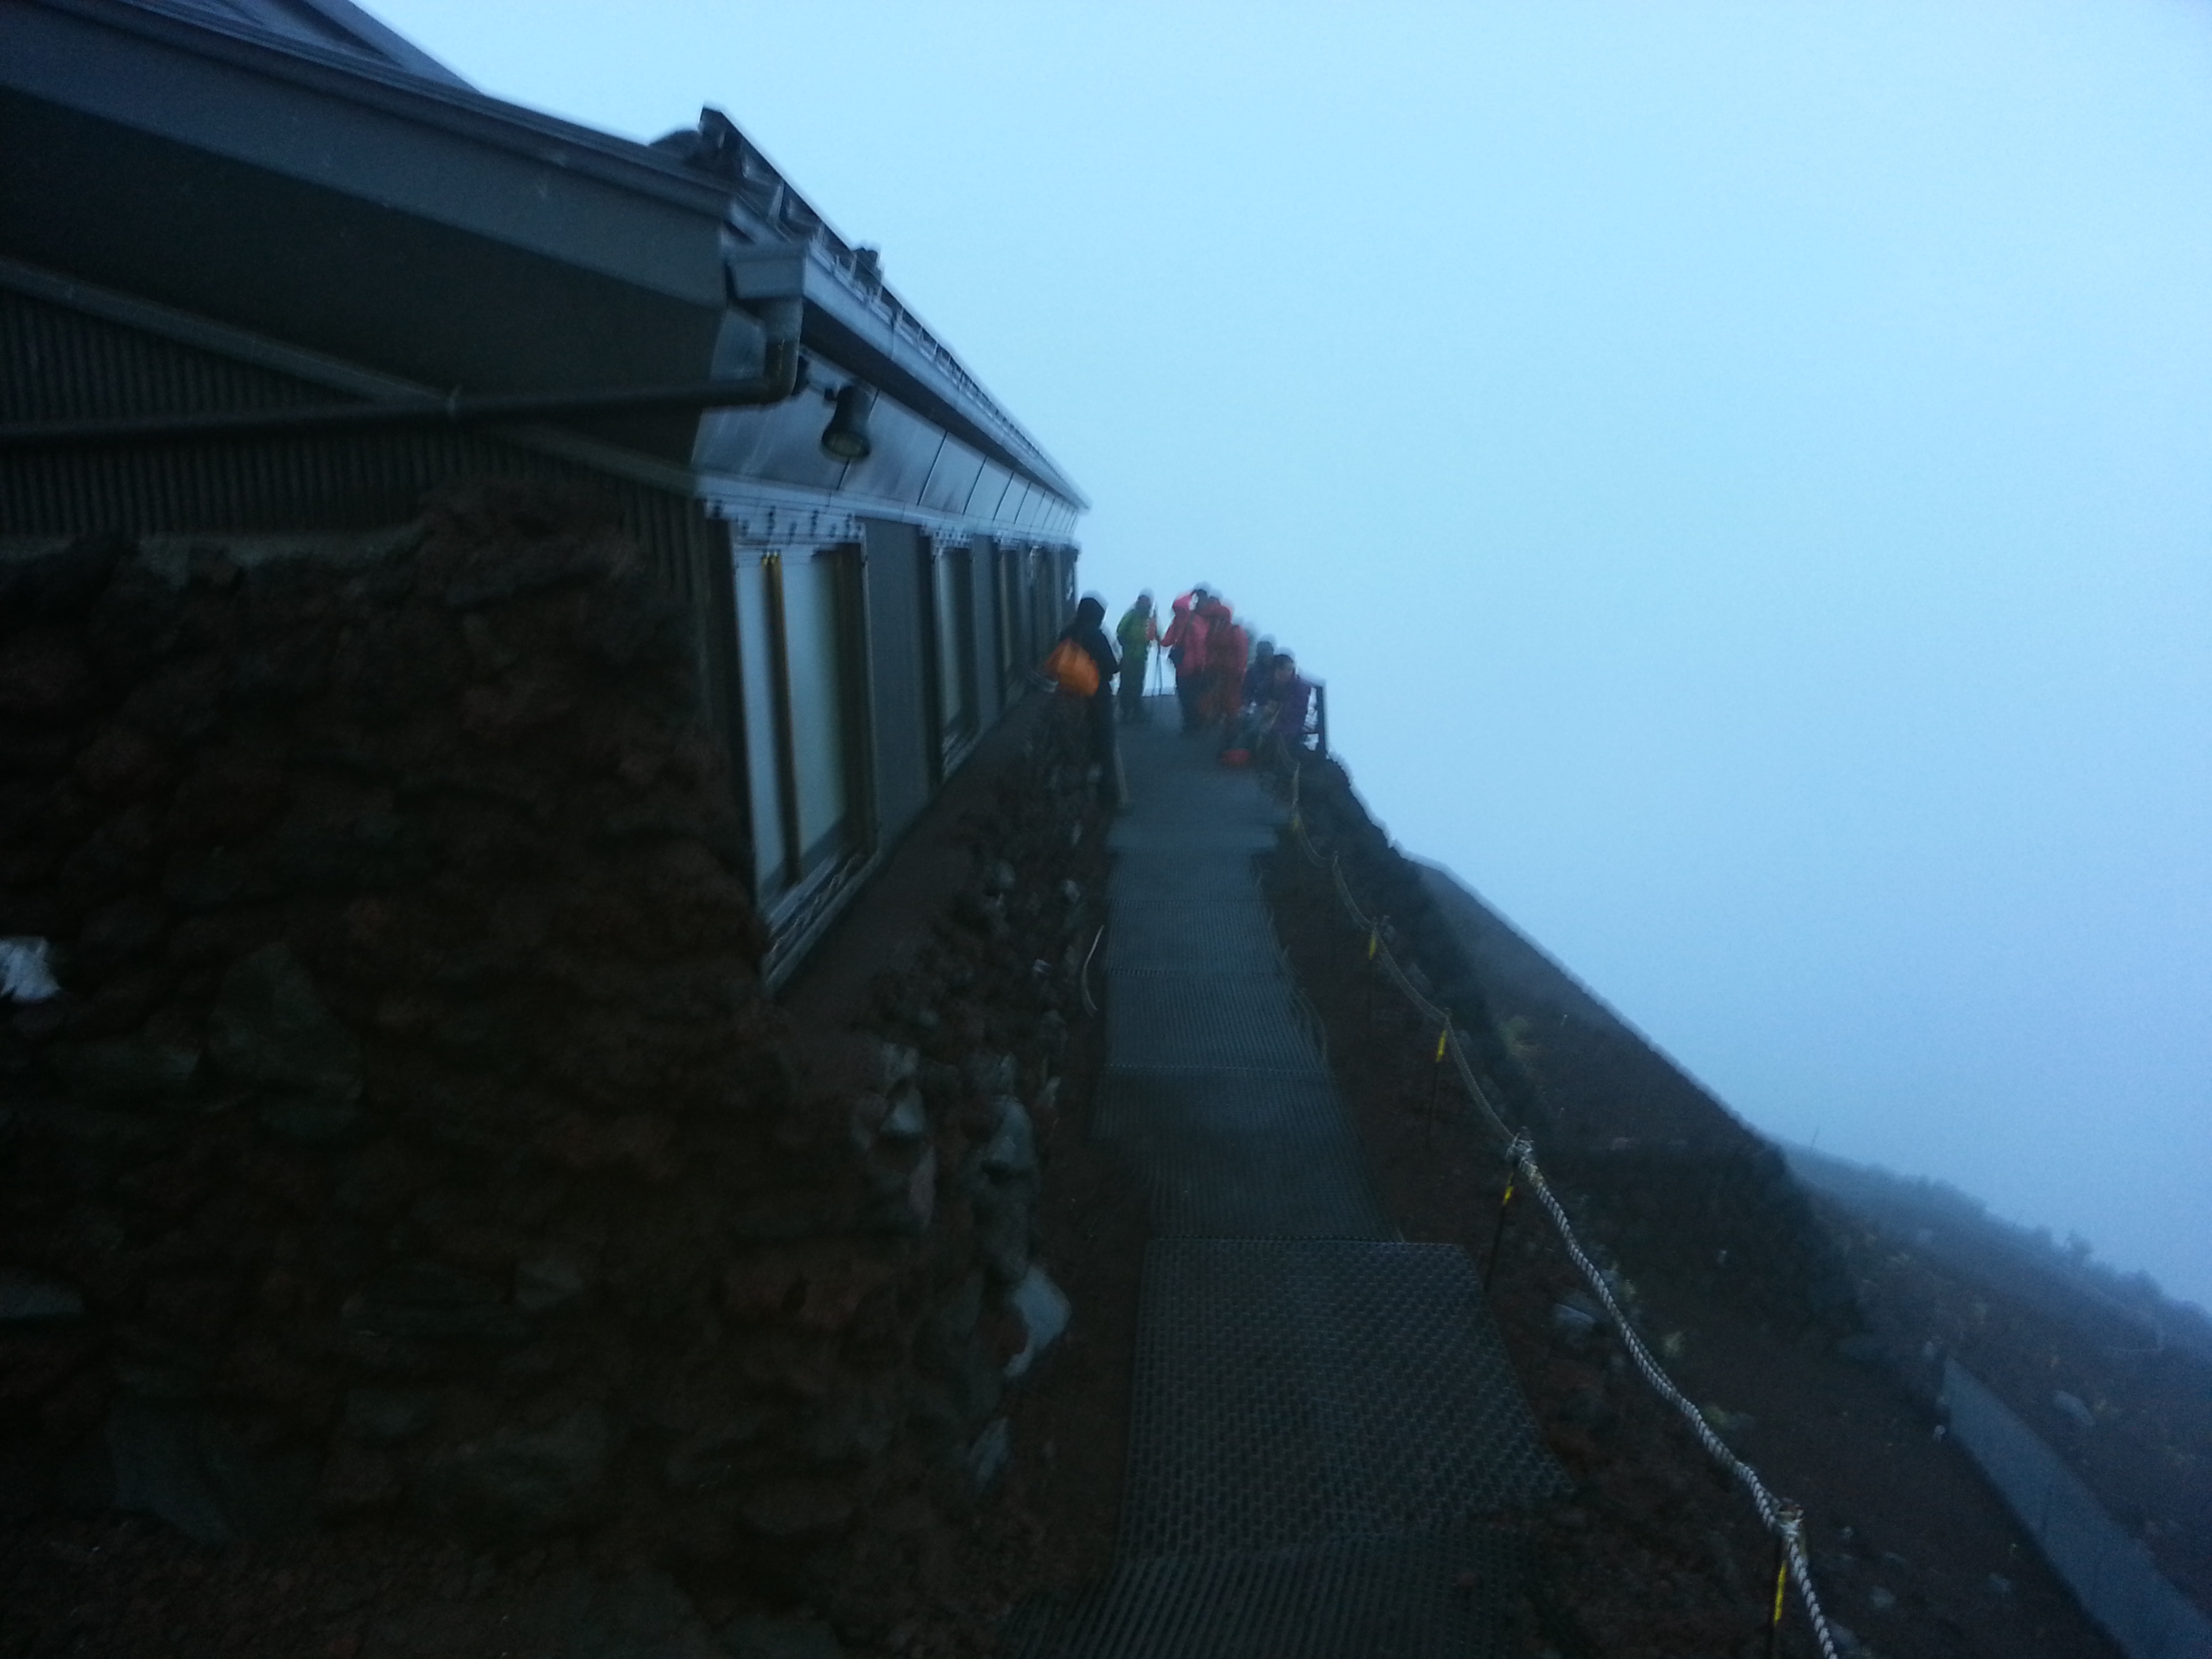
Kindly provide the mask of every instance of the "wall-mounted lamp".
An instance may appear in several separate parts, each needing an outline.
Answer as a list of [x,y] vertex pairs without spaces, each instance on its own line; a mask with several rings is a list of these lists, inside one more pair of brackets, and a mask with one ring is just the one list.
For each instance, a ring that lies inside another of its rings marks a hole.
[[866,459],[872,450],[867,430],[867,418],[875,397],[872,390],[857,380],[848,382],[833,395],[824,392],[824,397],[834,404],[834,411],[820,438],[821,448],[832,458],[848,463]]

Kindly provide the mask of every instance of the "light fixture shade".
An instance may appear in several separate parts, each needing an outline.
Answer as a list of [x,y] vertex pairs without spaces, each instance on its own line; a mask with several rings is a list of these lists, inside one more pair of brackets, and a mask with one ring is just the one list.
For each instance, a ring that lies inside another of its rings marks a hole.
[[866,459],[872,450],[866,428],[868,414],[873,400],[870,389],[857,381],[850,381],[836,394],[834,412],[820,437],[821,447],[834,459],[848,463]]

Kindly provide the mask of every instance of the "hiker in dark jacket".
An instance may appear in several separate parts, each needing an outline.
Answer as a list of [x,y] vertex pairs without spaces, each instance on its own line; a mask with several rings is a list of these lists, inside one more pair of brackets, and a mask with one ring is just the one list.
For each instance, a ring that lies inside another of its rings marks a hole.
[[1297,672],[1295,657],[1288,651],[1279,651],[1272,660],[1273,677],[1267,743],[1272,762],[1285,767],[1304,749],[1308,715],[1312,696],[1312,685]]
[[1073,642],[1091,658],[1098,671],[1098,687],[1087,701],[1085,713],[1093,757],[1099,768],[1099,798],[1111,809],[1121,802],[1120,769],[1115,729],[1115,703],[1112,681],[1121,671],[1121,663],[1102,627],[1106,607],[1097,596],[1085,596],[1079,604],[1072,623],[1059,638]]
[[1275,653],[1274,641],[1270,637],[1262,637],[1256,644],[1250,665],[1244,676],[1240,702],[1246,709],[1255,704],[1267,701],[1273,684],[1272,660]]

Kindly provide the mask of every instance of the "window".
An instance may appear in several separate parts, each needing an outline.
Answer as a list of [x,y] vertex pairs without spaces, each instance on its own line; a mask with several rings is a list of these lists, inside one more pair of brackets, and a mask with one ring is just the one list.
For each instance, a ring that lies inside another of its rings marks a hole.
[[975,676],[975,637],[969,550],[952,547],[941,552],[934,562],[934,641],[941,745],[949,751],[974,733],[977,727]]
[[1000,627],[1000,665],[1002,686],[1012,688],[1027,665],[1027,611],[1023,579],[1025,554],[1022,550],[1001,546],[996,550]]
[[1058,556],[1048,551],[1033,548],[1027,555],[1029,587],[1031,607],[1032,648],[1030,659],[1040,658],[1069,619],[1069,608],[1061,603],[1062,578]]
[[844,640],[836,555],[823,554],[782,562],[782,600],[797,832],[798,873],[801,880],[842,851],[851,795]]
[[843,859],[864,841],[857,768],[866,750],[856,691],[857,559],[852,549],[739,554],[736,581],[742,678],[746,706],[745,749],[758,888],[764,907]]

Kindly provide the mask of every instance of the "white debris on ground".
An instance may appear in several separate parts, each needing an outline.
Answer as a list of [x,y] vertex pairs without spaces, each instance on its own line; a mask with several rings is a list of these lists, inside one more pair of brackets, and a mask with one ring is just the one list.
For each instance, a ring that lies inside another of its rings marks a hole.
[[20,1002],[33,1003],[49,1000],[60,994],[60,987],[52,976],[49,961],[49,942],[43,938],[14,937],[0,939],[0,996]]
[[1010,1379],[1021,1377],[1036,1359],[1066,1329],[1071,1316],[1070,1301],[1040,1267],[1034,1264],[1011,1294],[1010,1301],[1024,1322],[1025,1346],[1007,1362],[1005,1374]]

